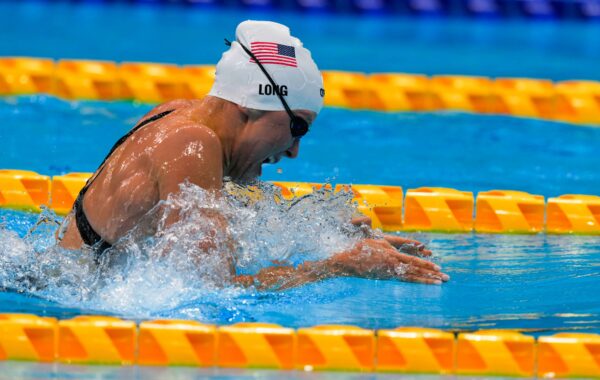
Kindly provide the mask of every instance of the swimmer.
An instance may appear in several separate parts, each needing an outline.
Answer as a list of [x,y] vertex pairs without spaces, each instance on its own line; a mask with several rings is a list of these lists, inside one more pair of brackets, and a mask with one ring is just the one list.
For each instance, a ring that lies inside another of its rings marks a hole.
[[[65,219],[61,228],[60,246],[70,249],[93,248],[97,257],[136,226],[148,212],[171,194],[178,192],[181,184],[187,181],[209,191],[221,192],[225,177],[241,183],[260,177],[262,164],[279,162],[283,158],[297,158],[301,141],[322,108],[324,93],[321,74],[308,51],[286,26],[268,21],[245,21],[237,26],[236,37],[217,65],[214,85],[206,97],[198,100],[174,100],[155,107],[128,133],[118,141],[79,194],[72,211]],[[254,276],[237,276],[232,263],[230,270],[234,282],[266,288],[274,286],[289,287],[334,276],[352,276],[379,279],[395,279],[430,284],[439,284],[449,279],[437,265],[419,257],[432,254],[419,242],[394,236],[383,235],[380,239],[364,239],[350,249],[338,253],[323,261],[306,262],[298,267],[273,266],[264,269]],[[213,213],[205,216],[223,228],[227,225],[224,218]],[[169,226],[177,221],[177,212],[170,213],[166,222]],[[353,221],[356,225],[369,225],[369,218],[360,218]]]

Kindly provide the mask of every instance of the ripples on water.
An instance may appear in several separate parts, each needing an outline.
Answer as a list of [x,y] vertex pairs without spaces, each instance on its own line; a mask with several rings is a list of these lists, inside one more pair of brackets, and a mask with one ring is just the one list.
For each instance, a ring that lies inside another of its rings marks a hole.
[[[259,291],[227,285],[228,271],[222,255],[199,256],[195,245],[215,228],[203,216],[207,210],[217,211],[229,220],[229,233],[238,243],[234,258],[239,273],[252,273],[276,260],[296,264],[308,259],[321,259],[355,243],[361,234],[347,223],[355,211],[348,194],[318,192],[295,203],[274,201],[273,188],[261,184],[265,197],[256,196],[259,192],[237,192],[238,196],[216,199],[195,186],[184,186],[181,193],[164,204],[167,215],[172,206],[181,205],[182,220],[169,228],[159,227],[165,214],[149,212],[147,225],[159,226],[149,238],[137,229],[119,241],[109,258],[97,268],[88,252],[68,251],[54,247],[55,222],[48,210],[39,217],[19,212],[2,211],[5,221],[0,233],[0,285],[13,291],[0,293],[0,311],[34,312],[65,317],[82,313],[106,313],[137,319],[159,317],[193,319],[220,324],[243,321],[273,322],[295,327],[328,323],[344,323],[376,328],[417,325],[459,330],[486,328],[517,328],[535,332],[551,330],[600,332],[600,238],[592,236],[447,234],[408,234],[426,243],[434,251],[435,259],[452,278],[442,287],[352,278],[337,278],[284,291]],[[217,251],[226,243],[224,235],[218,239]],[[195,256],[202,262],[200,267],[193,264]]]

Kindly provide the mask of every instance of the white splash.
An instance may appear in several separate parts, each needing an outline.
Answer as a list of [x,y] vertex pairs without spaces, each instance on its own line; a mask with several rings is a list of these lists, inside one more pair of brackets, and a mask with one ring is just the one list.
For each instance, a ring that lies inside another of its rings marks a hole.
[[[155,207],[134,230],[121,239],[96,263],[91,251],[70,251],[54,246],[55,217],[47,210],[41,215],[36,227],[23,238],[9,230],[0,228],[0,287],[33,294],[67,306],[104,311],[137,318],[164,315],[202,319],[203,309],[193,305],[213,300],[222,304],[230,299],[232,303],[246,292],[256,292],[231,285],[231,264],[237,273],[252,274],[276,261],[293,265],[309,260],[323,259],[354,244],[364,234],[349,223],[356,210],[350,193],[319,190],[313,194],[289,201],[284,199],[276,186],[260,182],[248,188],[227,183],[228,196],[218,197],[192,184],[181,185],[181,191]],[[176,213],[178,221],[167,226]]]

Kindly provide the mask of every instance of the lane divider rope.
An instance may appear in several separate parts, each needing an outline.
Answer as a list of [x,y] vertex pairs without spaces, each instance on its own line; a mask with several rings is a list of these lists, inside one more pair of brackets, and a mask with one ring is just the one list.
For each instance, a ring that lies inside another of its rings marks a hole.
[[[333,186],[328,184],[275,181],[275,185],[281,188],[282,196],[287,199],[303,196],[325,186],[332,191],[351,191],[357,206],[357,211],[371,218],[373,227],[392,232],[403,231],[503,233],[533,234],[538,233],[595,235],[600,233],[600,196],[569,194],[552,197],[545,201],[544,196],[511,190],[495,190],[479,192],[476,196],[471,192],[439,187],[423,187],[407,190],[405,195],[401,186],[342,184]],[[39,212],[41,206],[47,206],[61,216],[70,212],[74,201],[91,173],[72,173],[51,177],[30,171],[0,169],[0,207],[28,211]]]
[[515,331],[505,330],[484,330],[472,333],[455,333],[429,328],[408,327],[386,330],[373,330],[347,325],[325,325],[295,329],[264,323],[238,323],[231,325],[219,326],[184,320],[159,320],[137,323],[109,316],[78,316],[72,319],[63,320],[26,314],[0,314],[0,360],[16,360],[86,364],[220,367],[225,368],[260,368],[309,371],[363,371],[476,375],[559,377],[573,376],[600,377],[600,335],[583,333],[563,333],[535,338]]
[[[590,125],[600,125],[600,82],[580,80],[574,80],[555,83],[549,80],[526,78],[497,78],[451,75],[430,76],[400,73],[379,73],[367,74],[358,72],[324,71],[325,106],[395,112],[402,111],[458,111],[482,114],[494,114],[536,118]],[[71,100],[133,100],[146,103],[158,103],[180,98],[201,98],[208,93],[214,80],[215,68],[209,65],[197,65],[179,66],[171,64],[77,60],[54,60],[41,58],[6,57],[0,59],[0,95],[8,96],[44,93]]]

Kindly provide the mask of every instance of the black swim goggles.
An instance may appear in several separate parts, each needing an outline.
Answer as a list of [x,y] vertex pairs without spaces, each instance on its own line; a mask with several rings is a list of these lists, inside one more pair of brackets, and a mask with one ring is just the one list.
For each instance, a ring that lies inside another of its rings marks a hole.
[[[276,94],[279,98],[284,108],[288,114],[290,118],[290,130],[293,138],[299,138],[303,136],[308,132],[309,128],[308,122],[304,119],[294,114],[285,100],[283,96],[280,91],[279,87],[268,73],[262,64],[252,52],[248,48],[238,41],[240,45],[245,51],[254,61],[265,75],[273,87]],[[231,42],[225,38],[225,42],[227,46],[231,46]]]

